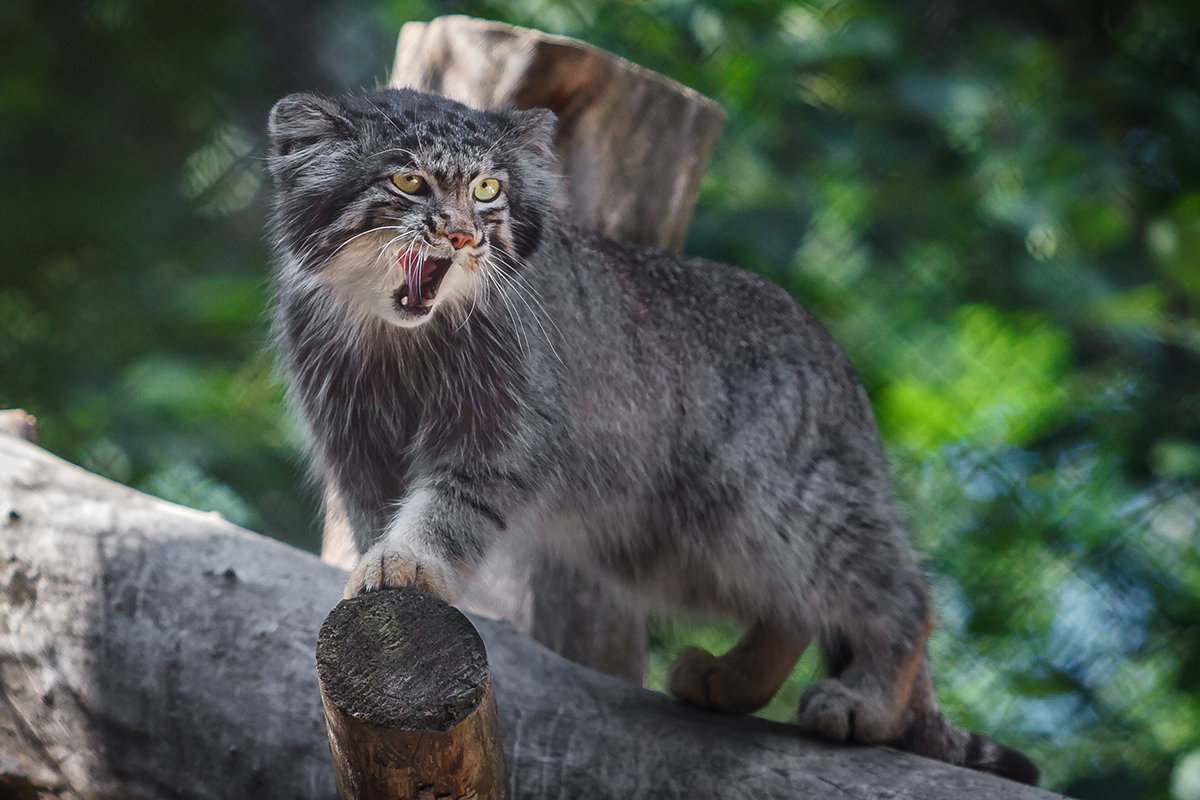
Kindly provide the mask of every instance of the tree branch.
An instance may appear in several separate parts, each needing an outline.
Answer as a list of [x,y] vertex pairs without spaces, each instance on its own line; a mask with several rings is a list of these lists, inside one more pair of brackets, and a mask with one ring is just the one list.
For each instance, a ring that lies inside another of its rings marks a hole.
[[[44,795],[66,798],[330,799],[335,790],[313,656],[322,619],[338,600],[345,573],[306,553],[238,528],[218,517],[169,504],[90,474],[25,441],[0,434],[0,796]],[[1036,800],[1054,795],[994,777],[882,748],[832,745],[807,738],[794,727],[756,719],[712,715],[564,660],[504,624],[475,617],[492,669],[513,798],[745,797],[962,798]]]

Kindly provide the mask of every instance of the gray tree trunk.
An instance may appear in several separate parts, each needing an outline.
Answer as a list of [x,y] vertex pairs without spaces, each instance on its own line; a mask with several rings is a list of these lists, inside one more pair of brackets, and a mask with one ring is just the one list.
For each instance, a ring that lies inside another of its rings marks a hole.
[[[338,602],[345,572],[306,553],[238,528],[215,514],[193,511],[144,495],[70,465],[26,441],[0,433],[0,798],[122,798],[332,800],[335,791],[314,660],[318,631],[327,611]],[[715,716],[569,662],[533,642],[505,623],[473,618],[487,648],[498,706],[511,796],[520,800],[663,798],[806,798],[1037,799],[1055,795],[982,774],[881,748],[830,745],[806,737],[793,727],[750,718]]]

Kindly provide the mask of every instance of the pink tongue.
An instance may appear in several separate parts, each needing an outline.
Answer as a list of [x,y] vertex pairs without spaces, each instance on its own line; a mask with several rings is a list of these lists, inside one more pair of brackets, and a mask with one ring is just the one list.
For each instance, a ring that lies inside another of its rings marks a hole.
[[[424,264],[415,250],[409,249],[401,252],[398,257],[398,263],[410,288],[410,297],[415,297],[419,300],[419,290],[423,277],[422,273]],[[416,286],[416,293],[411,289]]]

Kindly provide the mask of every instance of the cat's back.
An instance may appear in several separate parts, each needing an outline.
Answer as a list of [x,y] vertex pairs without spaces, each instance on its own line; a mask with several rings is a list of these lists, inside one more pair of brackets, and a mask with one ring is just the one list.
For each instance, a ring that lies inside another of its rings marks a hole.
[[784,288],[763,277],[725,263],[610,239],[581,229],[566,230],[574,251],[575,319],[581,320],[596,363],[604,353],[606,380],[636,394],[639,389],[660,398],[664,407],[671,402],[713,419],[755,418],[787,428],[796,425],[812,431],[840,429],[874,447],[875,428],[867,397],[848,359],[829,333]]
[[794,299],[778,285],[760,276],[732,265],[703,258],[612,239],[589,231],[574,229],[572,233],[584,250],[584,261],[608,270],[630,301],[652,307],[665,314],[682,316],[706,325],[714,331],[736,326],[750,330],[773,329],[781,333],[802,324],[808,316]]
[[578,228],[570,232],[580,245],[585,270],[605,272],[611,281],[612,301],[640,327],[653,331],[694,353],[698,348],[722,360],[737,358],[761,358],[773,355],[801,361],[804,366],[840,382],[851,368],[848,360],[827,330],[784,288],[766,278],[730,264],[612,239]]

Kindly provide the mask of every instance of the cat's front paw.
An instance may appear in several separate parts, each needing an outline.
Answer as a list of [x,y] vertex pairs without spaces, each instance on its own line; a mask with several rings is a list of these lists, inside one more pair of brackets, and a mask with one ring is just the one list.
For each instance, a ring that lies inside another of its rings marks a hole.
[[834,741],[852,740],[867,743],[883,743],[895,739],[900,733],[898,716],[888,710],[885,704],[847,686],[837,679],[824,679],[808,687],[799,701],[799,723],[804,729]]
[[436,561],[418,557],[411,549],[391,543],[380,542],[363,555],[347,581],[344,591],[344,597],[349,598],[371,591],[390,588],[414,587],[431,593],[451,603],[451,585],[449,569]]
[[739,714],[748,714],[764,706],[769,700],[774,687],[769,687],[764,691],[723,660],[698,647],[687,647],[673,665],[668,678],[668,691],[678,699],[699,707],[724,713]]

